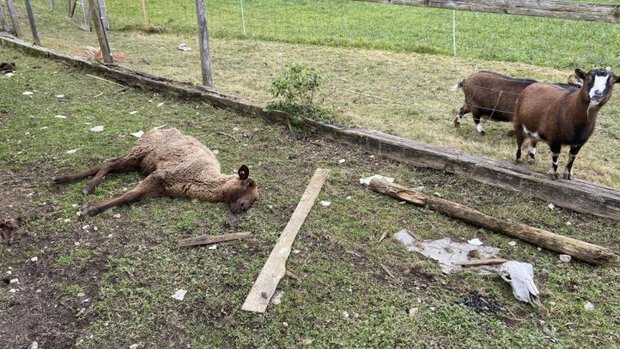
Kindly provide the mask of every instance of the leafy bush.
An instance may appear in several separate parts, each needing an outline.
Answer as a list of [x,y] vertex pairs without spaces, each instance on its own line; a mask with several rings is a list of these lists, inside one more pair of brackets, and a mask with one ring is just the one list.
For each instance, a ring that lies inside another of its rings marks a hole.
[[276,78],[272,81],[271,88],[271,92],[275,98],[280,100],[281,104],[294,106],[309,106],[313,104],[314,100],[314,95],[320,86],[322,79],[317,72],[312,69],[300,65],[296,63],[290,63],[284,71]]

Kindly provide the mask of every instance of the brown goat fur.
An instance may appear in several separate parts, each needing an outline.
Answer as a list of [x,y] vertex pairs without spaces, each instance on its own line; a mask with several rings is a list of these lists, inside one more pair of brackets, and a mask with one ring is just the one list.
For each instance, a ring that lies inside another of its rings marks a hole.
[[563,177],[570,180],[573,176],[572,171],[573,162],[579,151],[593,133],[597,115],[600,110],[612,96],[614,84],[620,82],[620,77],[615,76],[608,67],[607,69],[594,69],[586,73],[579,69],[575,69],[575,74],[583,83],[580,89],[567,90],[554,85],[537,83],[530,85],[518,96],[513,123],[517,141],[516,162],[520,161],[522,145],[526,137],[530,139],[529,161],[535,161],[536,146],[538,141],[543,141],[550,145],[552,156],[552,166],[549,174],[552,179],[559,179],[558,166],[558,159],[562,144],[570,146],[569,157]]
[[109,172],[141,171],[148,176],[138,186],[118,197],[102,201],[83,208],[80,214],[85,215],[95,215],[115,206],[148,197],[166,196],[195,198],[211,202],[225,202],[233,213],[237,213],[248,210],[259,195],[257,184],[254,180],[249,178],[249,168],[243,164],[235,175],[225,175],[221,173],[220,165],[213,152],[193,137],[184,135],[176,129],[153,129],[143,135],[128,153],[118,158],[107,161],[102,165],[79,173],[59,175],[53,178],[54,183],[62,183],[93,176],[82,192],[86,195],[90,194]]
[[[511,122],[513,118],[515,104],[518,96],[524,89],[537,81],[532,79],[515,78],[488,71],[480,71],[471,75],[456,86],[463,89],[465,100],[454,121],[454,126],[459,128],[464,114],[472,113],[477,132],[484,136],[485,131],[481,123],[481,118],[497,121]],[[555,85],[568,89],[578,89],[577,81],[567,83],[558,83]]]

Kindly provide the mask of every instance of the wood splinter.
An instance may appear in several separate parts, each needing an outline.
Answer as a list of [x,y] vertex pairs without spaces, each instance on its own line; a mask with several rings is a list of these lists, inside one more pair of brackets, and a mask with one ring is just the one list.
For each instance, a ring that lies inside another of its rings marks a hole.
[[219,235],[218,236],[206,235],[185,239],[180,241],[179,247],[188,247],[212,244],[229,241],[243,239],[251,235],[251,232],[242,232],[238,233],[234,233]]

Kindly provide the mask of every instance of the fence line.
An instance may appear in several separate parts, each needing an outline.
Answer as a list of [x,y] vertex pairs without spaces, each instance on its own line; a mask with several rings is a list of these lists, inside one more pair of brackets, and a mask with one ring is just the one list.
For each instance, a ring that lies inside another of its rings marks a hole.
[[594,21],[616,23],[620,23],[620,5],[590,4],[548,0],[544,1],[530,0],[512,0],[508,1],[486,0],[469,0],[465,1],[443,0],[354,0],[380,3],[384,3],[458,10],[462,10],[517,15],[535,16]]

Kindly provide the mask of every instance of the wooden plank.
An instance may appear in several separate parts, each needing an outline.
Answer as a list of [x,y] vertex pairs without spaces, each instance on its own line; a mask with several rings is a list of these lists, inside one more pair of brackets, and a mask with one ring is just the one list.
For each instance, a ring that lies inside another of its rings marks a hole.
[[285,265],[291,250],[292,245],[300,228],[304,222],[316,199],[329,172],[327,169],[317,169],[287,225],[281,234],[272,251],[248,295],[242,307],[243,310],[262,313],[266,310],[271,298],[275,292],[280,279],[285,275],[286,271]]
[[41,44],[38,32],[34,15],[30,1],[31,0],[25,0],[25,5],[30,25],[33,38],[33,41],[36,45],[41,46]]
[[201,60],[201,65],[203,85],[213,87],[211,64],[210,47],[209,42],[207,21],[206,6],[205,0],[195,0],[196,11],[199,37],[199,44]]
[[196,246],[213,244],[223,242],[234,240],[243,239],[251,235],[251,232],[241,232],[239,233],[233,233],[214,236],[210,235],[204,235],[196,237],[185,239],[180,241],[179,247],[189,247]]
[[495,232],[514,237],[551,251],[567,254],[584,261],[594,264],[608,263],[617,257],[610,249],[560,235],[541,229],[515,222],[508,221],[493,217],[461,204],[427,195],[380,179],[373,179],[370,183],[370,189],[377,192],[415,205],[422,206],[449,216],[477,226],[483,227]]
[[[549,180],[545,174],[532,171],[525,167],[517,165],[510,161],[502,161],[476,156],[375,131],[360,129],[346,129],[331,125],[327,125],[313,120],[305,119],[299,126],[304,129],[342,143],[353,144],[363,149],[400,162],[414,166],[441,170],[479,182],[500,188],[519,192],[571,210],[616,220],[620,220],[620,190],[581,180]],[[117,66],[106,66],[93,63],[81,58],[57,53],[52,50],[31,45],[18,39],[0,36],[0,43],[16,46],[32,54],[41,55],[91,71],[130,87],[136,87],[189,99],[204,101],[215,107],[234,111],[242,115],[261,118],[267,122],[285,125],[290,121],[290,116],[284,112],[272,111],[265,111],[262,106],[254,105],[237,97],[199,86],[188,84]]]
[[537,0],[514,0],[508,1],[486,0],[468,0],[464,1],[444,0],[356,0],[378,3],[383,3],[446,9],[473,11],[518,15],[547,17],[578,20],[596,21],[614,23],[620,23],[620,5],[593,4],[547,0],[543,1]]
[[89,0],[89,7],[93,22],[92,22],[96,32],[100,46],[103,57],[104,63],[109,64],[113,63],[111,52],[107,35],[103,21],[102,13],[99,4],[98,0]]
[[19,21],[17,13],[13,0],[6,0],[7,7],[12,23],[12,33],[17,37],[21,37],[22,35],[19,23]]

